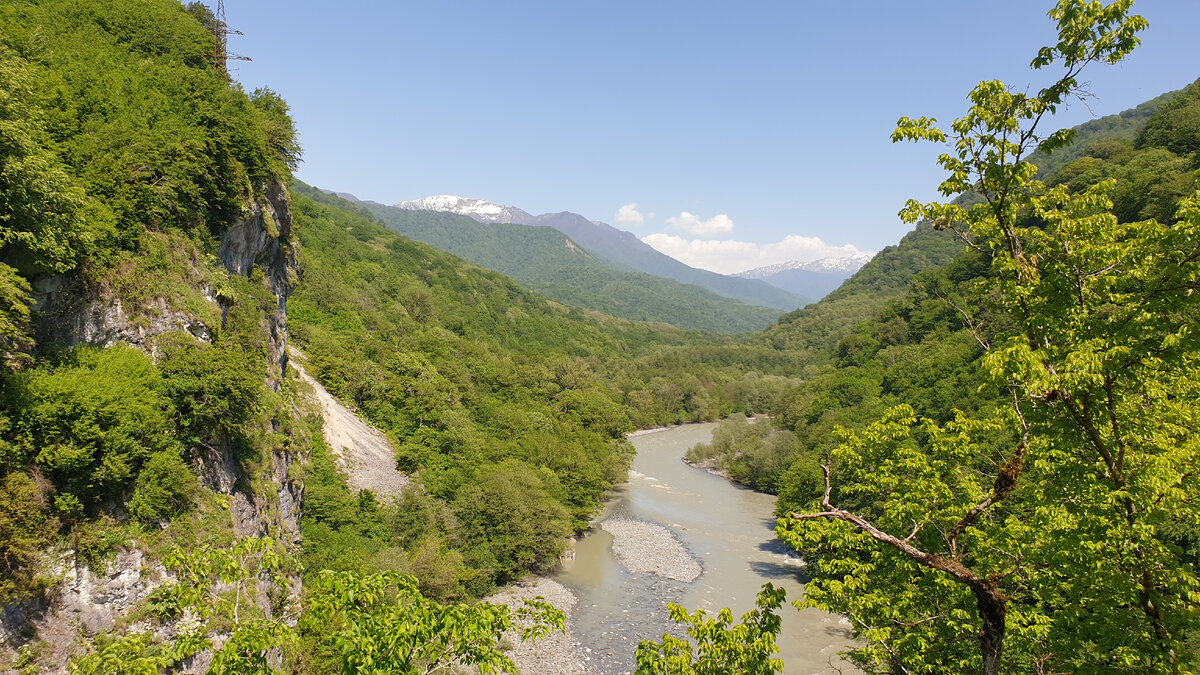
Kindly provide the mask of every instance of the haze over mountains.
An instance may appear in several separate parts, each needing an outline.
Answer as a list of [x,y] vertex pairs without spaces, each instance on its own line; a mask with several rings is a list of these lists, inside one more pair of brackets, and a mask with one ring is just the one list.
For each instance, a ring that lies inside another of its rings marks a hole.
[[834,290],[875,257],[876,252],[864,252],[856,255],[845,257],[828,257],[809,262],[791,261],[756,268],[735,274],[736,278],[759,279],[789,292],[806,294],[820,299]]

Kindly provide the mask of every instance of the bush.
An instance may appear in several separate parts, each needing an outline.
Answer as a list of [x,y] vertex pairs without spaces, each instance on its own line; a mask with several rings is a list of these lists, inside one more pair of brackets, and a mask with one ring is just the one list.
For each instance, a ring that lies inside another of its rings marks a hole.
[[36,579],[36,560],[52,541],[59,524],[48,512],[47,501],[43,492],[29,475],[21,472],[14,472],[5,477],[0,484],[0,571],[0,604],[5,604],[19,598],[31,589]]
[[159,366],[163,377],[165,390],[175,404],[181,430],[192,444],[225,440],[251,417],[260,404],[262,387],[261,364],[255,357],[226,342],[213,346],[202,345],[185,333],[177,332],[162,336],[157,343],[163,354]]
[[170,402],[163,392],[163,382],[149,357],[136,349],[119,344],[107,349],[77,348],[57,366],[21,373],[16,382],[26,405],[19,413],[18,429],[27,453],[44,469],[60,491],[75,495],[85,507],[93,507],[103,500],[120,498],[136,477],[143,463],[156,452],[177,451]]
[[200,489],[199,482],[194,472],[180,457],[177,452],[166,451],[154,454],[146,463],[138,477],[133,495],[128,504],[128,509],[131,515],[144,521],[152,521],[175,515],[189,506]]

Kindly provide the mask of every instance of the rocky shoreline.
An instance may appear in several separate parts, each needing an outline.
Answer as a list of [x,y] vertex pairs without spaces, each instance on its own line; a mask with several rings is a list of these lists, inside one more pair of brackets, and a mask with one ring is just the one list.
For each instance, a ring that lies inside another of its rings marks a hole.
[[[636,643],[628,644],[629,653],[620,655],[596,652],[581,643],[571,632],[572,617],[578,601],[571,591],[552,579],[538,576],[518,582],[487,598],[487,602],[519,608],[524,600],[539,596],[567,614],[567,632],[554,634],[533,642],[521,643],[515,630],[505,633],[504,640],[512,647],[508,654],[522,675],[594,674],[599,673],[627,672],[627,668],[614,668],[617,662],[631,661]],[[656,596],[668,591],[663,582],[691,583],[702,573],[702,567],[686,548],[667,528],[648,522],[618,517],[602,521],[596,525],[613,536],[613,555],[631,575],[650,575],[647,579],[658,577],[663,581],[650,583],[646,590],[657,590],[650,594]],[[676,632],[662,609],[662,632]],[[665,607],[666,596],[657,601],[645,597],[654,605]]]
[[567,631],[555,633],[534,641],[521,642],[516,630],[507,631],[501,639],[512,647],[508,654],[522,675],[584,674],[593,672],[587,666],[588,658],[582,646],[570,633],[570,619],[577,602],[575,595],[565,587],[549,578],[539,576],[520,581],[485,599],[489,603],[506,605],[511,609],[519,609],[526,599],[540,598],[564,612],[567,618]]
[[728,471],[718,467],[712,458],[697,462],[688,460],[685,456],[680,460],[689,466],[703,470],[709,473],[730,481],[736,484],[741,485],[738,481],[736,481]]

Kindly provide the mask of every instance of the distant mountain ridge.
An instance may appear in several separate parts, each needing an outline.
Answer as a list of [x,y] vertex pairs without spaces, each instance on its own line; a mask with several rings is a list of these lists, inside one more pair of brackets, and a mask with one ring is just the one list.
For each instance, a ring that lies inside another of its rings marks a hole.
[[551,227],[564,234],[599,260],[618,270],[640,272],[698,286],[725,297],[735,299],[744,303],[789,311],[803,306],[814,300],[812,296],[793,293],[760,280],[728,276],[691,267],[662,253],[640,240],[636,235],[568,211],[535,216],[516,207],[498,205],[484,200],[448,195],[438,195],[420,199],[400,202],[393,207],[407,210],[448,212],[467,216],[479,222]]
[[791,261],[761,267],[737,273],[737,277],[762,280],[774,286],[793,293],[819,299],[833,291],[875,257],[876,252],[863,252],[851,256],[841,257],[828,257],[809,262]]
[[791,261],[764,266],[737,273],[733,276],[745,278],[754,278],[763,279],[782,272],[793,270],[799,270],[823,273],[852,275],[875,256],[876,252],[870,251],[844,257],[828,257],[809,262]]
[[519,208],[498,205],[481,199],[468,198],[451,195],[436,195],[415,200],[403,201],[392,205],[398,208],[419,211],[434,211],[455,213],[468,216],[484,223],[512,223],[524,225],[534,225],[535,217]]
[[693,285],[602,262],[556,228],[496,221],[489,223],[448,211],[414,210],[359,201],[362,206],[392,230],[513,278],[525,287],[558,302],[631,320],[668,323],[677,327],[721,333],[735,333],[763,328],[775,321],[782,312],[777,308],[753,306]]

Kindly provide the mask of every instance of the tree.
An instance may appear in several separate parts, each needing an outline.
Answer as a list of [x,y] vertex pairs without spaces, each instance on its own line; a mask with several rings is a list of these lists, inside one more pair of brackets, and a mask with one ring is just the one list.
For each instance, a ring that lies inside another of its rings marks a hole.
[[340,656],[341,672],[346,674],[454,672],[454,666],[475,665],[483,672],[516,672],[514,663],[498,649],[502,633],[518,625],[521,640],[535,639],[564,628],[565,618],[562,612],[539,600],[527,600],[521,609],[514,611],[504,606],[485,603],[442,605],[421,595],[414,577],[387,572],[371,575],[323,570],[309,585],[307,607],[300,626],[302,631],[330,643]]
[[1185,640],[1197,627],[1200,585],[1194,561],[1184,554],[1200,523],[1200,486],[1194,473],[1200,450],[1194,430],[1200,409],[1200,344],[1195,331],[1200,273],[1200,193],[1181,200],[1175,222],[1120,222],[1111,212],[1114,181],[1070,189],[1036,181],[1031,151],[1050,152],[1070,142],[1070,131],[1041,132],[1044,119],[1081,90],[1079,73],[1092,62],[1118,63],[1135,47],[1146,20],[1129,13],[1132,0],[1108,3],[1061,0],[1048,15],[1058,23],[1058,42],[1039,51],[1031,67],[1062,66],[1063,75],[1033,96],[993,81],[981,82],[970,94],[971,109],[946,132],[930,118],[900,119],[894,141],[935,141],[949,146],[937,161],[950,175],[940,186],[942,195],[976,194],[976,204],[909,202],[900,214],[908,223],[927,218],[991,260],[991,272],[976,291],[1007,313],[1016,328],[990,336],[966,310],[962,318],[986,352],[984,363],[994,384],[1008,391],[1012,404],[989,417],[937,425],[902,405],[831,453],[823,464],[825,490],[820,502],[782,522],[779,534],[809,555],[814,578],[804,603],[849,614],[867,645],[856,653],[861,664],[902,672],[1184,672],[1194,661]]
[[668,605],[672,620],[686,625],[687,634],[696,642],[695,647],[687,640],[664,633],[662,643],[646,640],[637,646],[637,673],[645,675],[720,675],[731,673],[746,675],[771,675],[782,671],[784,663],[773,655],[779,652],[775,642],[781,626],[780,618],[776,613],[785,598],[785,591],[767,583],[756,596],[756,608],[745,614],[740,623],[734,624],[731,611],[724,607],[715,617],[707,618],[703,609],[689,615],[686,609],[674,603]]

